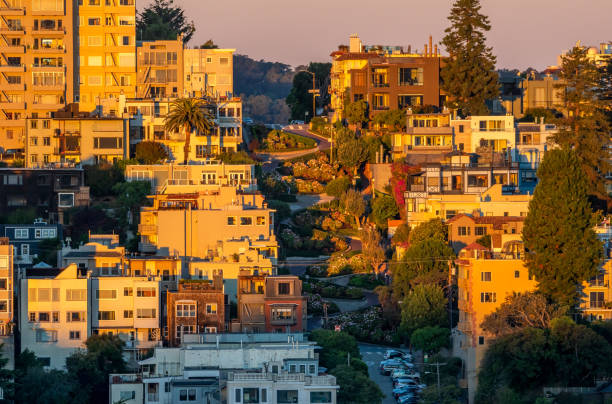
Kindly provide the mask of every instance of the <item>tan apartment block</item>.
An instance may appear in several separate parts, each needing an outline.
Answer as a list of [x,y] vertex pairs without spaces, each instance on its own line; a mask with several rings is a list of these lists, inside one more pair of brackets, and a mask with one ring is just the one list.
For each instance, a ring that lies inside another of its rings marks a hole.
[[228,164],[215,160],[209,160],[198,164],[181,165],[177,164],[135,165],[126,166],[125,175],[126,181],[150,181],[152,193],[163,193],[170,194],[189,193],[218,190],[221,186],[235,186],[243,192],[257,192],[257,180],[255,174],[255,166],[248,164]]
[[117,98],[121,95],[128,97],[134,97],[136,92],[136,46],[135,23],[136,8],[134,0],[79,0],[78,15],[78,37],[79,53],[78,57],[79,83],[79,100],[81,111],[93,111],[106,98]]
[[233,91],[233,54],[236,49],[184,49],[184,88],[185,96],[196,97],[200,97],[209,96],[214,98],[221,97],[226,97],[231,98]]
[[58,111],[55,118],[47,119],[27,118],[25,149],[26,167],[43,167],[50,164],[63,163],[91,165],[103,162],[113,163],[120,160],[129,158],[128,120],[123,118],[103,117],[87,117],[70,115],[64,118]]
[[2,0],[0,4],[0,146],[4,151],[24,148],[25,136],[26,118],[50,118],[52,113],[73,100],[75,80],[74,73],[73,8],[70,2],[51,0]]
[[268,208],[262,194],[248,194],[239,192],[235,187],[220,187],[218,191],[189,194],[159,194],[151,197],[154,206],[141,208],[139,231],[141,236],[140,251],[147,253],[157,252],[164,255],[177,255],[183,257],[196,257],[205,258],[217,253],[219,241],[251,239],[254,249],[267,256],[276,257],[278,245],[274,232],[274,210]]
[[183,96],[183,42],[181,36],[175,40],[171,40],[145,41],[138,44],[137,53],[137,98],[165,98],[170,97],[174,98]]

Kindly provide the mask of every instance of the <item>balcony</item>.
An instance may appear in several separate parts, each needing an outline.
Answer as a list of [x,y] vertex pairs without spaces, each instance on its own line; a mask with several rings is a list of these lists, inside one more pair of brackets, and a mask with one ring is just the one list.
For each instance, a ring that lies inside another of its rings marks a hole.
[[32,89],[36,90],[53,91],[63,92],[65,88],[65,84],[51,84],[35,83],[37,84],[32,84]]
[[138,245],[139,252],[140,251],[144,253],[155,253],[157,250],[155,245],[151,243],[143,242],[139,242]]
[[21,54],[25,53],[25,47],[21,45],[16,46],[12,46],[7,44],[0,44],[0,53],[1,53]]
[[138,227],[138,232],[142,235],[156,235],[158,231],[158,229],[157,225],[151,224],[139,224]]
[[288,318],[274,318],[270,319],[270,324],[272,325],[285,326],[292,326],[297,324],[297,319],[295,316]]
[[26,123],[25,119],[20,119],[8,120],[4,119],[6,120],[0,120],[0,127],[9,127],[13,128],[18,127],[25,127],[25,123]]
[[110,375],[109,376],[109,380],[110,384],[132,384],[141,383],[142,379],[141,375],[137,374],[112,374]]
[[73,147],[63,148],[55,147],[54,150],[54,154],[59,155],[80,155],[80,147]]
[[31,66],[33,71],[41,71],[60,72],[64,72],[65,70],[65,66],[63,65],[48,65],[36,64],[32,64]]
[[21,26],[9,26],[5,25],[0,27],[0,33],[7,35],[24,35],[25,33],[25,29]]
[[25,103],[23,102],[18,102],[12,103],[14,102],[0,102],[0,109],[15,110],[20,110],[25,109]]
[[409,127],[406,129],[406,133],[411,134],[421,134],[425,135],[429,134],[436,135],[452,135],[453,131],[453,127],[443,126],[438,127]]
[[220,124],[240,124],[241,122],[241,118],[235,117],[219,117],[215,120]]
[[21,7],[21,8],[17,7],[9,6],[3,3],[0,3],[0,14],[3,16],[20,16],[25,15],[25,8]]
[[0,85],[3,91],[23,91],[25,88],[25,84],[22,83],[18,84],[14,84],[2,83]]
[[53,47],[42,47],[32,48],[30,49],[32,53],[37,54],[61,54],[65,53],[65,48],[61,45]]
[[36,110],[45,110],[56,111],[64,107],[66,105],[63,103],[56,103],[48,104],[38,103],[34,103],[29,105],[30,108]]
[[24,72],[26,67],[22,64],[0,64],[0,72]]
[[31,34],[38,35],[64,35],[66,32],[64,28],[60,27],[54,27],[56,26],[47,28],[40,27],[34,28],[31,32]]

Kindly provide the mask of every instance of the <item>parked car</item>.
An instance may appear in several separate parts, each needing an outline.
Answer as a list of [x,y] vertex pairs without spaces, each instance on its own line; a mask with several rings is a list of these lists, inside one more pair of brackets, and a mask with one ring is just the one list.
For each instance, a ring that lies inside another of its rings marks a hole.
[[416,387],[414,386],[404,386],[393,389],[392,393],[396,401],[399,397],[408,393],[411,393],[416,391]]
[[293,125],[303,125],[304,123],[304,121],[302,120],[294,120],[290,121],[290,124]]
[[399,361],[390,360],[381,362],[381,374],[386,375],[390,375],[392,371],[396,370],[397,369],[402,369],[406,368],[406,366],[403,362]]
[[384,355],[384,359],[402,358],[404,354],[403,352],[396,350],[387,350]]
[[397,400],[398,404],[412,404],[417,403],[417,396],[413,394],[409,393],[398,397]]

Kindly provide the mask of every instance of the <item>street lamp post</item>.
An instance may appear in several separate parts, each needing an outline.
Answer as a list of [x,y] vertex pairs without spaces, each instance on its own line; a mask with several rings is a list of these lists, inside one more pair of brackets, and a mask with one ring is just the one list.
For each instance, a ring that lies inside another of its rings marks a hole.
[[309,90],[309,93],[312,93],[312,118],[316,117],[316,98],[319,94],[319,92],[316,88],[316,74],[307,70],[303,70],[299,72],[303,72],[311,75],[312,77],[312,90]]

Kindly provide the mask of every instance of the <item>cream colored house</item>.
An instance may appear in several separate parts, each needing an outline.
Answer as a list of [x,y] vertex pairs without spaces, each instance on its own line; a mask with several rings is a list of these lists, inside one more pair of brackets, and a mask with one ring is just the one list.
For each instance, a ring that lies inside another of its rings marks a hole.
[[180,165],[176,164],[138,165],[127,165],[125,173],[126,181],[150,181],[152,193],[178,194],[211,191],[217,191],[223,186],[235,186],[240,190],[248,193],[257,191],[257,180],[255,174],[255,166],[250,164],[228,164],[215,160],[206,160],[199,164]]
[[54,164],[61,163],[91,165],[106,162],[110,163],[129,158],[129,132],[127,119],[115,117],[102,117],[104,118],[78,116],[78,114],[66,113],[67,117],[63,117],[63,113],[56,113],[54,118],[48,119],[27,119],[25,142],[25,153],[26,167],[30,168],[43,167]]
[[231,98],[233,94],[233,54],[236,49],[199,49],[184,49],[184,90],[185,96],[194,97],[198,97],[209,96],[215,98],[220,97]]
[[90,335],[111,333],[120,336],[126,343],[125,355],[128,361],[136,361],[142,352],[159,344],[160,331],[159,279],[151,277],[132,277],[122,276],[94,277],[74,264],[70,264],[56,275],[38,276],[27,276],[20,281],[20,311],[21,350],[29,349],[49,367],[59,369],[64,368],[66,358],[79,349],[83,349],[85,342]]
[[278,244],[274,232],[274,210],[267,208],[263,195],[242,193],[234,186],[222,186],[217,191],[201,192],[194,194],[160,194],[151,196],[153,207],[141,207],[139,231],[141,236],[140,251],[146,253],[158,252],[163,255],[174,255],[187,258],[204,258],[217,255],[228,256],[224,251],[218,252],[220,242],[243,240],[249,240],[251,249],[257,251],[267,257],[275,259],[277,255]]

